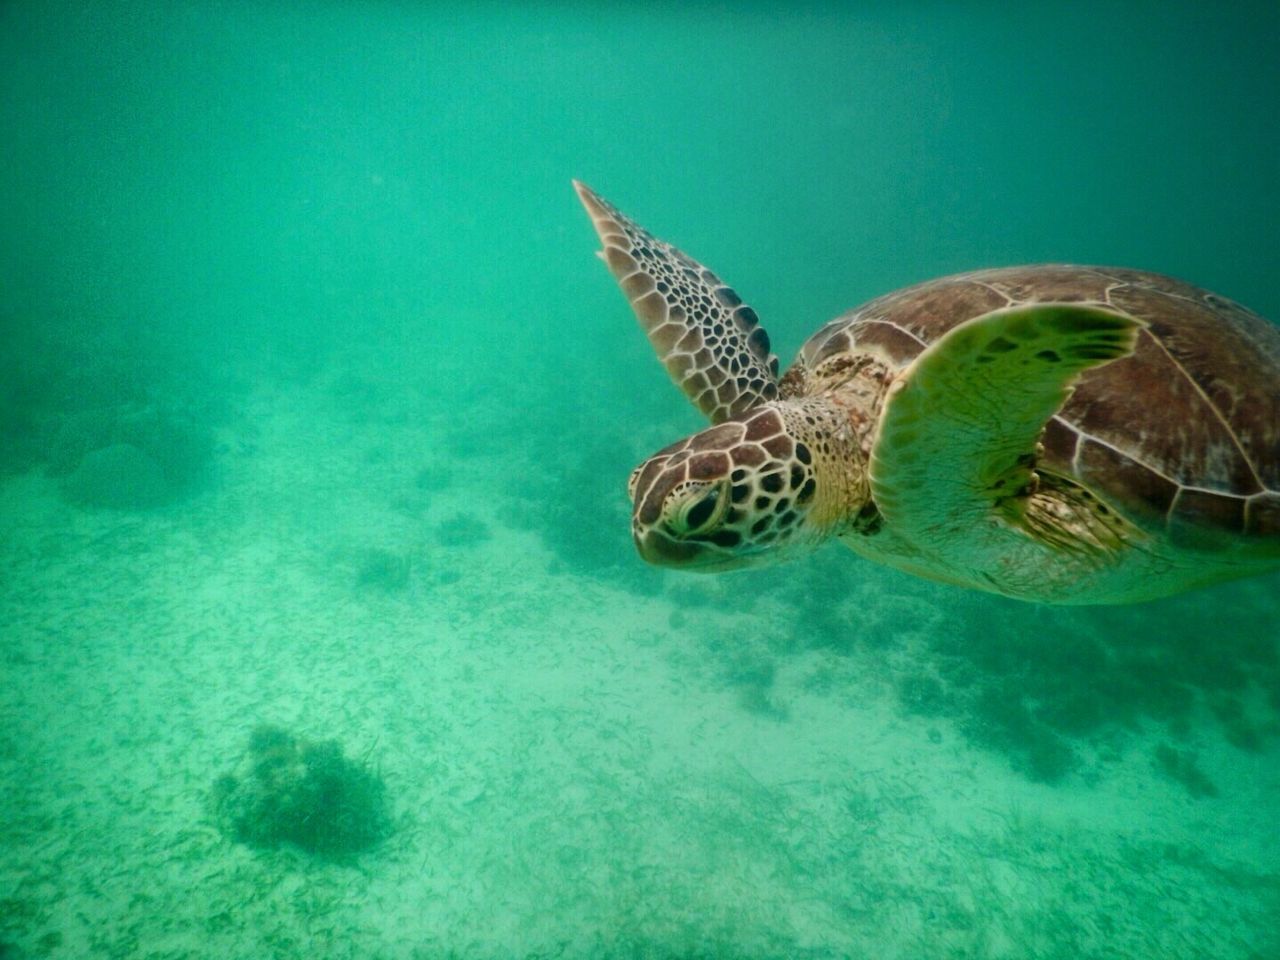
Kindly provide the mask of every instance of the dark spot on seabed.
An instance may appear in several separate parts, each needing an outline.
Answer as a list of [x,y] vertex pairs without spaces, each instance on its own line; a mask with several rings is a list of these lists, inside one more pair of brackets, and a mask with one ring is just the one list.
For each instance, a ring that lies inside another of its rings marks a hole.
[[1219,796],[1219,789],[1200,769],[1192,752],[1188,750],[1179,750],[1168,744],[1162,744],[1157,747],[1154,757],[1154,768],[1164,776],[1184,786],[1192,797],[1199,799]]
[[219,827],[230,839],[258,848],[272,848],[288,845],[327,860],[350,862],[355,856],[380,844],[392,831],[391,813],[382,779],[362,761],[348,759],[337,740],[304,740],[281,728],[263,725],[251,732],[248,748],[234,769],[217,778],[211,791],[212,811]]
[[434,530],[435,539],[438,544],[445,547],[474,546],[491,538],[491,531],[484,521],[472,514],[459,512],[439,523]]
[[365,551],[360,559],[356,573],[356,586],[360,589],[391,594],[400,592],[408,588],[412,567],[411,557],[406,553],[399,553],[379,548],[373,548]]
[[[927,633],[928,655],[896,681],[902,710],[919,713],[921,689],[929,689],[928,710],[951,720],[959,733],[976,745],[1003,756],[1012,768],[1032,779],[1053,784],[1077,775],[1093,782],[1129,750],[1151,751],[1147,735],[1163,733],[1169,741],[1148,758],[1154,772],[1184,787],[1194,797],[1211,797],[1219,789],[1198,766],[1195,748],[1206,725],[1211,741],[1220,735],[1235,749],[1257,752],[1267,748],[1280,732],[1280,647],[1273,631],[1260,631],[1257,624],[1272,614],[1272,602],[1243,584],[1220,587],[1216,603],[1194,594],[1153,605],[1052,610],[977,595],[957,599],[980,612],[954,618],[953,627]],[[922,677],[934,677],[938,685],[926,684]]]

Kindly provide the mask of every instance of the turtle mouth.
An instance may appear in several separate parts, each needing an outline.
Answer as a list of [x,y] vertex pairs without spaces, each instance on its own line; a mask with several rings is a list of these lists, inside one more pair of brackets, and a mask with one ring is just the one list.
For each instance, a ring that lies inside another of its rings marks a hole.
[[711,543],[694,539],[674,538],[657,529],[636,531],[634,538],[637,549],[643,559],[652,565],[676,567],[697,572],[718,572],[742,568],[753,565],[753,557],[739,553],[731,553]]

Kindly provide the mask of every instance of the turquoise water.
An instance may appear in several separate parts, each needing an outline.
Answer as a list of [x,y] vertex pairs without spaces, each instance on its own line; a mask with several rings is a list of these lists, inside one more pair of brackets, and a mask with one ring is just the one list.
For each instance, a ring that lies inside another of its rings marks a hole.
[[[701,424],[666,378],[594,252],[598,244],[569,186],[576,176],[721,274],[760,312],[784,363],[818,324],[875,294],[959,269],[1052,260],[1128,265],[1184,277],[1280,318],[1280,133],[1277,5],[1079,4],[1061,10],[933,3],[820,7],[546,5],[8,4],[0,8],[0,791],[0,957],[1257,958],[1280,956],[1280,577],[1263,577],[1144,606],[1063,610],[961,592],[868,565],[835,546],[780,568],[707,578],[644,567],[630,544],[624,481],[636,461]],[[331,814],[334,795],[349,803],[318,850],[269,818]],[[295,793],[254,806],[273,775]]]

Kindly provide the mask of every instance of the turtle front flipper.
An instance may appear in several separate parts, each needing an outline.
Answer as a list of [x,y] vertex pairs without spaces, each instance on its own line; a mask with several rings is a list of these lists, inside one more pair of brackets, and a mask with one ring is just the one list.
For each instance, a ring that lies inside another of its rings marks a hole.
[[918,356],[892,387],[885,404],[869,467],[871,494],[884,522],[925,554],[950,559],[969,558],[982,567],[983,531],[1014,526],[1038,541],[1045,541],[1022,510],[1037,481],[1034,472],[1038,441],[1048,419],[1064,405],[1078,376],[1085,370],[1130,355],[1142,324],[1128,316],[1105,308],[1077,304],[1049,303],[998,310],[958,325]]
[[574,180],[574,186],[603,244],[600,256],[610,268],[664,366],[684,394],[715,424],[778,397],[778,360],[770,351],[769,339],[753,310],[712,272],[672,246],[653,237],[584,185]]

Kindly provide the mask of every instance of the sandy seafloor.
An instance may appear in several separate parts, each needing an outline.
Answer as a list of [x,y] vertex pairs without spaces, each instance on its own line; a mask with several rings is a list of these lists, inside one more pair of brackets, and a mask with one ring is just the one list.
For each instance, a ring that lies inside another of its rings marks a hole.
[[[904,709],[898,680],[930,659],[927,640],[985,616],[1032,626],[1075,615],[964,594],[872,570],[835,548],[782,569],[760,588],[741,578],[599,577],[548,546],[535,500],[520,495],[532,454],[482,436],[507,418],[512,396],[475,400],[468,432],[448,406],[393,378],[375,389],[338,367],[304,382],[264,382],[242,394],[218,430],[213,478],[187,501],[146,513],[77,509],[42,470],[6,479],[0,490],[5,638],[0,723],[1,937],[16,957],[422,958],[581,957],[1010,957],[1260,958],[1280,956],[1280,859],[1274,834],[1280,773],[1273,707],[1243,691],[1257,724],[1248,750],[1229,743],[1195,690],[1176,727],[1217,795],[1200,795],[1154,768],[1151,750],[1168,731],[1139,716],[1116,735],[1081,738],[1079,764],[1046,784],[963,732],[965,719]],[[243,752],[249,729],[264,721],[339,741],[382,771],[396,816],[396,833],[353,866],[317,862],[296,851],[253,851],[219,834],[208,811],[211,782]],[[824,603],[833,616],[809,629],[787,587],[820,589],[822,569],[858,572]],[[361,559],[380,549],[410,560],[409,585],[400,591],[360,587]],[[1194,601],[1275,610],[1276,579],[1265,577]],[[774,646],[771,639],[831,630],[842,621],[855,641]],[[624,525],[616,536],[623,571],[633,563]]]

